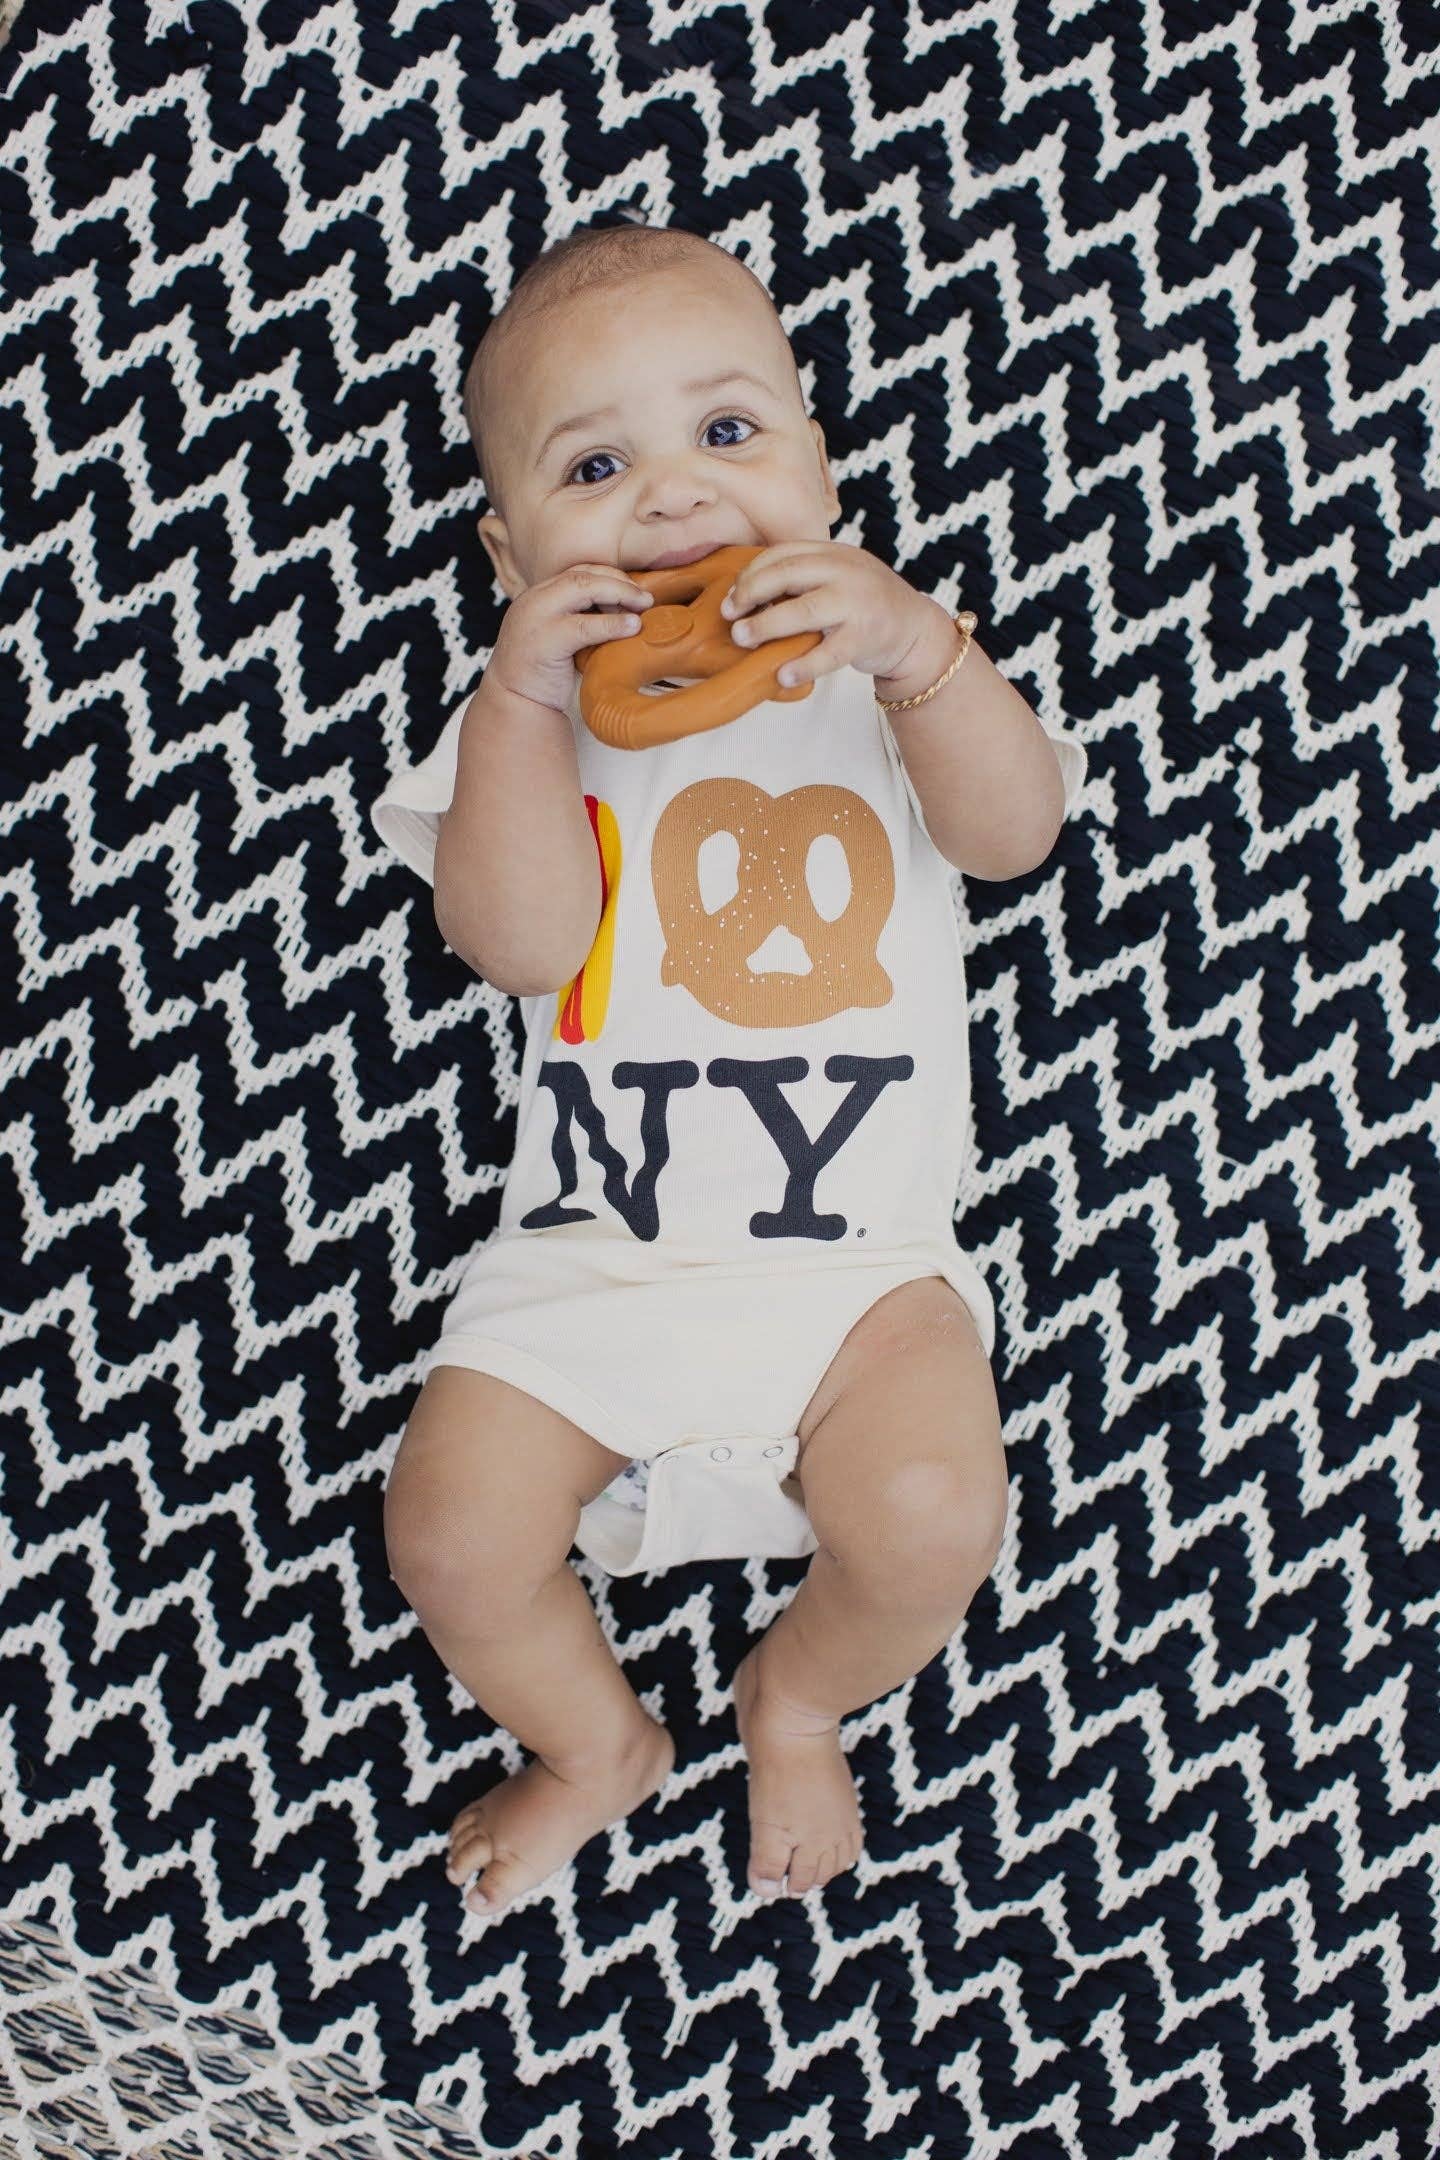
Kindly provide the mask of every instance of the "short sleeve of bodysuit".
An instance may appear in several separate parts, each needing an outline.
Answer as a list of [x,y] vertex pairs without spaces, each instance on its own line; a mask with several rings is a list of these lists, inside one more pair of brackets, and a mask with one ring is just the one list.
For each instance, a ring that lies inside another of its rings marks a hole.
[[371,809],[372,825],[388,848],[433,887],[435,854],[441,816],[449,807],[454,794],[460,729],[471,698],[469,693],[448,719],[435,745],[419,763],[394,773]]
[[[640,750],[619,750],[596,739],[579,713],[579,677],[568,711],[599,873],[601,913],[588,958],[571,983],[519,1000],[525,1031],[516,1134],[496,1234],[619,1242],[667,1265],[835,1260],[953,1248],[953,1210],[971,1136],[967,997],[951,865],[932,843],[872,679],[847,666],[816,680],[803,700],[766,700],[729,723]],[[432,885],[438,824],[453,795],[463,705],[419,764],[392,775],[371,814],[381,840]],[[1046,727],[1062,765],[1067,815],[1084,781],[1086,751],[1070,733]]]

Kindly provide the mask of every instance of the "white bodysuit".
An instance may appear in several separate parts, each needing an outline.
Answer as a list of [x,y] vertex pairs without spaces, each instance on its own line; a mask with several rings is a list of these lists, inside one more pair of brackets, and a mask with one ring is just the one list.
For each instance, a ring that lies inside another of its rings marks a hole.
[[[581,1514],[576,1544],[613,1573],[646,1571],[693,1559],[805,1555],[816,1547],[794,1475],[799,1419],[850,1327],[885,1291],[917,1276],[942,1275],[969,1306],[988,1357],[995,1317],[985,1278],[954,1240],[954,1206],[971,1138],[966,990],[949,864],[932,844],[872,678],[847,667],[819,679],[802,701],[767,701],[731,723],[639,752],[604,746],[579,716],[579,675],[568,707],[604,895],[600,926],[581,975],[562,992],[520,999],[525,1035],[515,1146],[496,1228],[471,1258],[426,1366],[468,1365],[523,1387],[632,1462]],[[384,842],[432,884],[437,821],[452,799],[462,704],[422,763],[393,776],[371,814]],[[1086,751],[1069,732],[1047,728],[1061,764],[1068,815],[1084,779]]]

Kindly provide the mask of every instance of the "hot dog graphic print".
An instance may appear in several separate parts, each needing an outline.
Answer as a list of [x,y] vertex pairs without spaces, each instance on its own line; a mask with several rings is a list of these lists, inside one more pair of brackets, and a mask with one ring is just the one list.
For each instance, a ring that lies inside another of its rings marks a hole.
[[[745,1029],[787,1028],[814,1024],[851,1009],[889,1004],[895,988],[876,951],[895,899],[895,862],[886,826],[868,802],[847,788],[825,783],[798,786],[777,795],[742,777],[720,776],[693,783],[671,798],[657,821],[651,852],[651,883],[664,941],[661,981],[685,989],[712,1015]],[[609,805],[587,792],[585,802],[599,857],[602,885],[602,916],[585,965],[559,995],[553,1038],[572,1044],[596,1041],[604,1029],[614,965],[617,906],[624,865],[619,824]],[[843,848],[850,886],[847,904],[833,921],[815,907],[806,874],[810,849],[820,835],[832,835]],[[699,854],[709,836],[731,834],[739,848],[736,893],[712,912],[701,897]],[[756,973],[749,963],[778,926],[799,939],[810,965],[804,974],[778,968]]]

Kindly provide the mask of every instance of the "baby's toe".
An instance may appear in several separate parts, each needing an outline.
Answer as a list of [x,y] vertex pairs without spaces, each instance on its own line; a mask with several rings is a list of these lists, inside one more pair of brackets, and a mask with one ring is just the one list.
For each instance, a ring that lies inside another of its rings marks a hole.
[[492,1841],[482,1818],[477,1815],[468,1819],[460,1818],[452,1828],[450,1837],[447,1874],[452,1881],[458,1883],[489,1860],[493,1848]]
[[[467,1908],[482,1910],[489,1918],[534,1884],[536,1876],[533,1866],[528,1866],[519,1856],[501,1847],[488,1862],[479,1878],[465,1894],[464,1902]],[[477,1903],[482,1897],[485,1902],[483,1908]]]
[[833,1848],[817,1849],[800,1847],[792,1856],[789,1872],[789,1895],[800,1896],[825,1881],[832,1870]]
[[748,1882],[751,1891],[763,1897],[780,1895],[793,1850],[793,1839],[781,1825],[752,1821]]

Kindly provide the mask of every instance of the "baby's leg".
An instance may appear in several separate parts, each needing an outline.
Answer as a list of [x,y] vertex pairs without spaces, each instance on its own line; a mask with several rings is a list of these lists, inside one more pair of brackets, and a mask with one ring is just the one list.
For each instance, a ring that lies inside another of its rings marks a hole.
[[604,1488],[627,1461],[525,1392],[486,1374],[443,1364],[431,1372],[411,1415],[386,1488],[384,1525],[391,1572],[443,1663],[484,1710],[538,1758],[463,1810],[451,1828],[450,1874],[458,1882],[478,1866],[484,1873],[465,1903],[494,1912],[569,1861],[587,1840],[658,1790],[674,1763],[670,1733],[647,1714],[615,1660],[584,1587],[567,1560],[582,1505]]
[[909,1281],[880,1299],[853,1328],[800,1424],[799,1482],[819,1547],[794,1597],[738,1669],[733,1682],[741,1735],[751,1767],[751,1886],[770,1896],[787,1876],[792,1895],[824,1883],[856,1861],[861,1828],[854,1786],[839,1741],[839,1719],[914,1676],[944,1647],[998,1556],[1006,1517],[1007,1483],[999,1408],[988,1361],[969,1311],[943,1278]]

